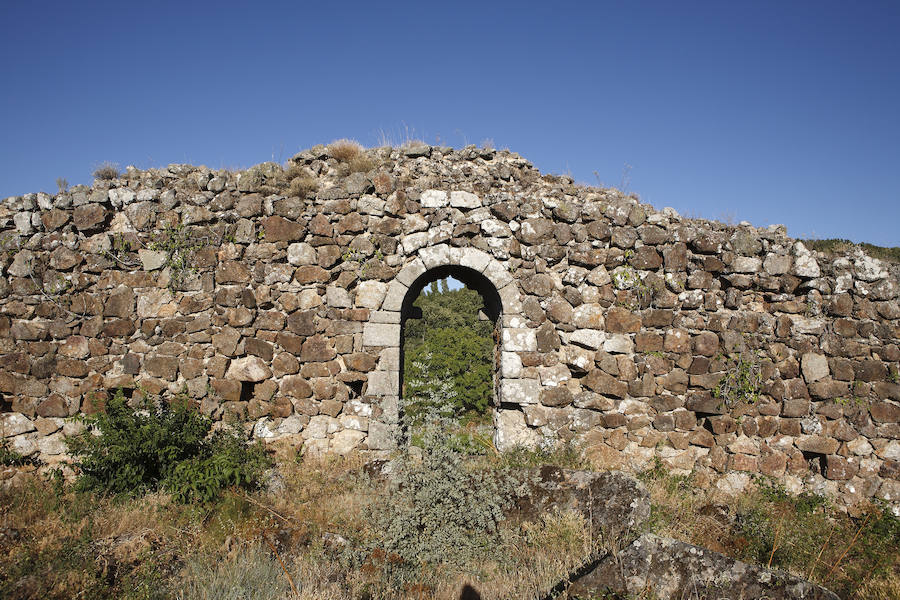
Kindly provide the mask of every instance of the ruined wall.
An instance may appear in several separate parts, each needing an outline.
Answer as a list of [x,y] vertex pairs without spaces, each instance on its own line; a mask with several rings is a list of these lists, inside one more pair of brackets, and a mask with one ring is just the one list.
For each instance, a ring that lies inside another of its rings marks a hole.
[[[401,370],[400,339],[405,307],[428,279],[451,272],[499,296],[496,434],[498,448],[575,440],[602,467],[640,469],[657,457],[673,468],[720,476],[719,486],[741,487],[754,472],[776,477],[791,487],[827,492],[850,503],[869,496],[900,502],[899,271],[859,252],[831,260],[806,249],[778,226],[761,229],[682,218],[671,209],[658,211],[618,192],[574,185],[567,177],[543,176],[518,155],[485,149],[421,147],[371,150],[351,159],[318,147],[292,157],[287,170],[269,162],[238,174],[176,164],[160,170],[129,170],[121,178],[59,193],[7,198],[0,206],[0,391],[2,435],[14,450],[54,463],[64,456],[63,434],[80,426],[66,417],[95,411],[114,388],[188,394],[214,420],[239,415],[260,439],[288,439],[310,452],[390,451],[395,443]],[[739,374],[749,375],[750,384],[722,385]]]

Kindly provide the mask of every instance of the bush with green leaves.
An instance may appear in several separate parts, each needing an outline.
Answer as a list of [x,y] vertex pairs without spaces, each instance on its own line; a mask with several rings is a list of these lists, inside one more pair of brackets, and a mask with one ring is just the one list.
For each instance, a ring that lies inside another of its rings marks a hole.
[[459,424],[453,416],[452,391],[434,381],[429,400],[414,421],[406,420],[407,430],[414,443],[405,448],[396,462],[397,469],[386,499],[376,506],[374,521],[379,531],[378,549],[400,559],[384,563],[390,566],[392,577],[405,575],[414,576],[424,566],[447,564],[462,568],[476,564],[500,543],[499,528],[507,509],[522,490],[521,482],[510,469],[492,464],[461,449],[455,432]]
[[132,496],[159,489],[169,491],[175,500],[182,502],[200,501],[207,502],[216,499],[222,490],[231,486],[253,488],[270,462],[261,445],[249,446],[236,431],[218,430],[210,436],[211,421],[191,408],[186,398],[176,398],[171,402],[145,400],[135,410],[120,389],[107,403],[105,410],[86,419],[87,428],[81,433],[66,440],[78,468],[77,489],[107,494]]

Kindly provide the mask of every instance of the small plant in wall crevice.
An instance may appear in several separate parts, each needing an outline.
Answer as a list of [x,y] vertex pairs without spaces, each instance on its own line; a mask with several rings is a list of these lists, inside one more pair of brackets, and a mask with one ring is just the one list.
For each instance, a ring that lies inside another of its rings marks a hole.
[[164,267],[169,269],[170,280],[168,286],[173,291],[181,287],[189,276],[197,271],[193,261],[194,253],[206,245],[206,240],[193,237],[184,224],[180,223],[176,225],[167,225],[151,244],[150,249],[155,251],[164,252],[166,256]]
[[713,391],[713,396],[722,400],[722,404],[727,408],[731,408],[740,403],[752,404],[758,400],[761,386],[763,381],[761,364],[759,351],[752,351],[747,348],[727,355],[727,368],[725,374]]

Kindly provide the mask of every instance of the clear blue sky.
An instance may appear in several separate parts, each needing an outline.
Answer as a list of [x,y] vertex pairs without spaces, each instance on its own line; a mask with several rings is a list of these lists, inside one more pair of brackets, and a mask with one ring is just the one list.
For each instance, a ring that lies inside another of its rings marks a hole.
[[144,168],[182,162],[234,168],[269,160],[283,161],[301,149],[347,136],[373,147],[385,136],[399,142],[407,136],[458,146],[487,140],[522,154],[544,172],[569,173],[580,182],[624,186],[659,208],[671,205],[684,215],[749,221],[760,226],[783,222],[793,236],[842,237],[884,245],[900,245],[900,2],[839,1],[711,2],[369,2],[212,3],[26,2],[6,0],[0,8],[0,197],[35,191],[56,191],[55,178],[89,184],[93,168],[104,161]]

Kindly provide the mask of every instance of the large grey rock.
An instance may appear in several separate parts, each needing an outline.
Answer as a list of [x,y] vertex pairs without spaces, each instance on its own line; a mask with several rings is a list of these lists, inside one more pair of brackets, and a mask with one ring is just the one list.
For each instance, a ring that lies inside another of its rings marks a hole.
[[448,197],[447,192],[439,190],[427,190],[421,193],[421,203],[424,208],[439,208],[448,204]]
[[[496,430],[494,438],[495,447],[501,451],[510,450],[514,448],[534,448],[541,440],[539,433],[527,425],[524,412],[517,410],[498,410],[495,414],[495,420]],[[504,399],[508,396],[504,393]]]
[[166,264],[168,257],[166,252],[150,250],[142,248],[138,250],[139,258],[145,271],[153,271],[161,268]]
[[597,472],[565,469],[552,466],[545,466],[537,470],[529,485],[529,492],[516,503],[517,516],[533,520],[551,512],[572,510],[583,515],[594,531],[601,539],[609,541],[633,538],[650,515],[650,501],[649,494],[642,484],[632,477],[618,471]]
[[293,243],[288,246],[287,255],[288,262],[292,265],[299,266],[316,264],[317,260],[317,254],[315,248],[307,243]]
[[452,207],[463,208],[476,208],[480,206],[481,202],[477,195],[470,192],[462,191],[452,191],[450,194],[450,204]]
[[804,278],[815,278],[820,276],[821,272],[817,261],[810,251],[799,241],[794,244],[793,253],[795,257],[792,272],[796,276]]
[[645,534],[635,540],[617,556],[608,556],[592,571],[579,579],[567,590],[570,597],[603,597],[610,592],[631,597],[650,597],[660,600],[680,600],[684,598],[714,598],[718,600],[743,600],[753,598],[765,598],[771,600],[837,600],[838,596],[824,588],[792,575],[747,564],[716,552],[676,540]]
[[365,432],[349,429],[345,429],[336,433],[332,438],[330,447],[331,451],[339,455],[346,455],[359,445],[366,436]]
[[388,287],[384,282],[372,280],[368,280],[360,283],[357,287],[357,291],[355,301],[355,305],[361,307],[376,310],[380,308]]

